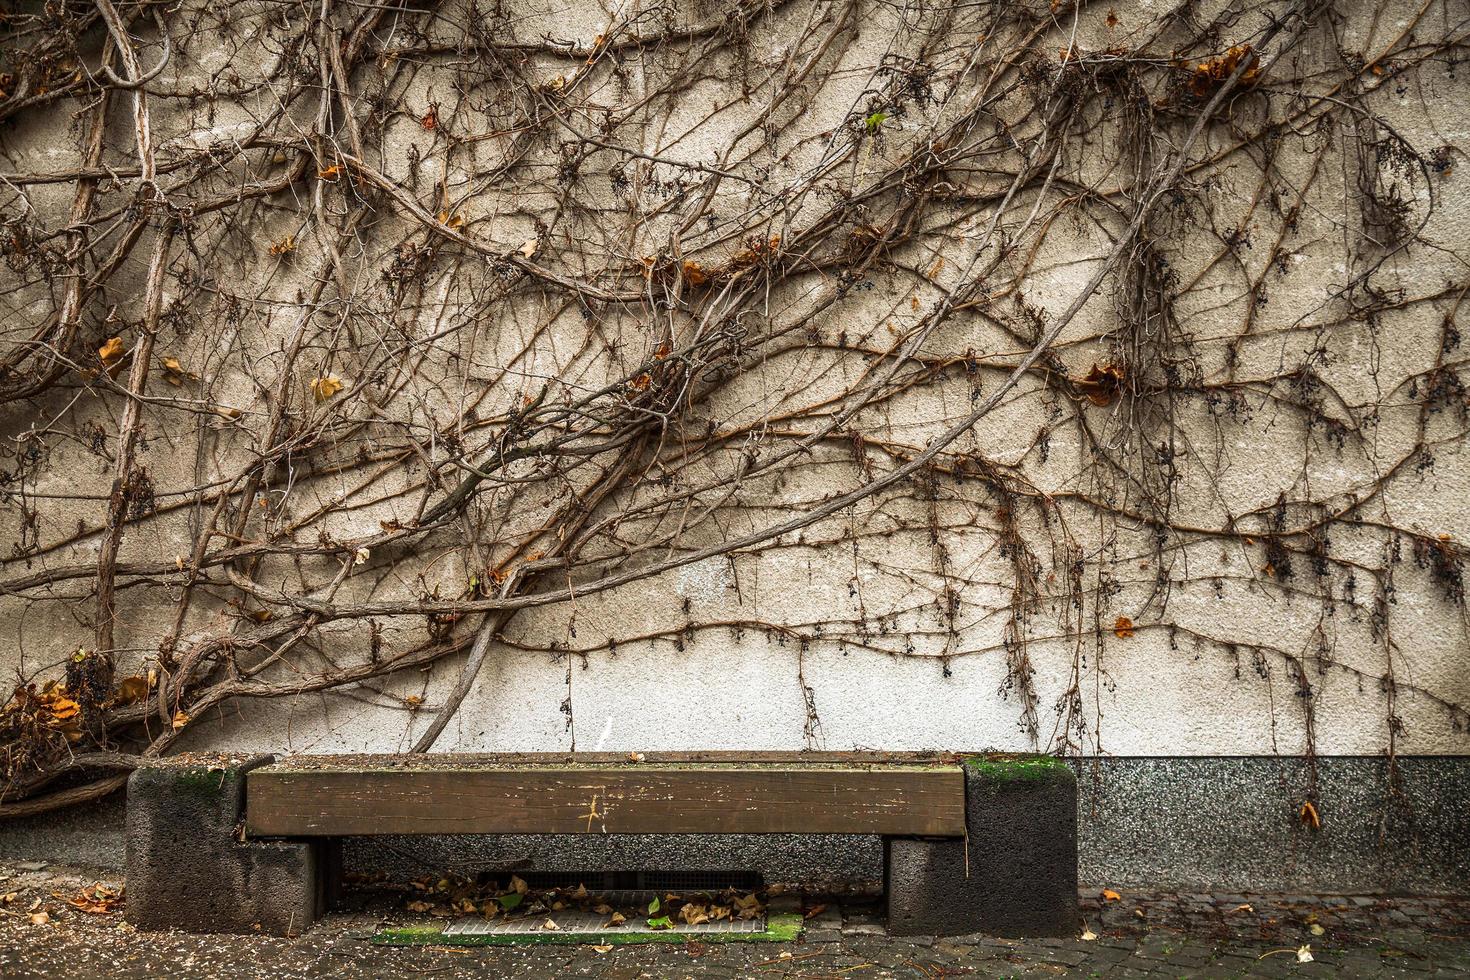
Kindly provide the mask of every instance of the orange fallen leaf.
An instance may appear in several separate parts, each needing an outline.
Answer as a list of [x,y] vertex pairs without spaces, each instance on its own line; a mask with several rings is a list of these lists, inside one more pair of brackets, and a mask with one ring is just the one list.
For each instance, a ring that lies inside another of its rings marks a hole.
[[329,399],[343,388],[343,381],[333,376],[320,376],[310,381],[310,388],[316,401],[320,403]]
[[1114,890],[1110,889],[1104,889],[1101,894],[1102,898],[1106,901],[1118,901],[1122,898],[1121,894]]
[[1238,79],[1237,86],[1244,89],[1253,86],[1259,81],[1261,74],[1259,57],[1249,43],[1230,47],[1224,55],[1198,63],[1192,71],[1189,83],[1190,92],[1197,98],[1205,98],[1234,74],[1244,61],[1245,67]]
[[120,362],[127,351],[120,336],[114,336],[106,341],[99,349],[98,354],[105,368],[110,370]]
[[687,260],[683,263],[682,270],[685,281],[694,286],[700,285],[708,281],[709,276],[702,269],[699,263],[691,260]]
[[1134,624],[1127,616],[1121,616],[1116,619],[1113,630],[1116,636],[1120,639],[1132,638],[1135,634]]
[[69,905],[81,911],[91,914],[111,914],[123,900],[122,890],[100,883],[88,888],[83,889],[68,901]]
[[185,369],[182,364],[175,356],[165,356],[160,359],[165,379],[169,383],[177,387],[182,386],[185,381],[199,381],[198,375]]
[[1320,816],[1316,808],[1310,800],[1303,802],[1299,812],[1299,816],[1303,823],[1309,824],[1313,830],[1319,830],[1321,826]]
[[143,700],[147,695],[150,685],[147,677],[139,675],[124,678],[117,683],[117,688],[111,701],[115,705],[124,705]]

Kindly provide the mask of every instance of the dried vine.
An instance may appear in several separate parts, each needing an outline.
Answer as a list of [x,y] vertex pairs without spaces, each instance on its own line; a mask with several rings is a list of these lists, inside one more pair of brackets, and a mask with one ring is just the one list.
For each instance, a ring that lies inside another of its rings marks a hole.
[[[1457,315],[1467,287],[1463,221],[1440,207],[1459,163],[1436,108],[1469,101],[1459,74],[1470,18],[1453,0],[1363,5],[1313,0],[1151,12],[1120,3],[630,2],[571,21],[502,3],[59,0],[0,13],[0,293],[7,307],[0,343],[0,501],[11,536],[0,589],[16,689],[0,716],[1,816],[38,812],[109,793],[132,766],[251,703],[317,694],[402,713],[413,750],[433,748],[493,657],[534,649],[564,661],[570,731],[578,664],[636,647],[656,659],[698,644],[763,642],[790,649],[809,744],[824,738],[812,657],[849,654],[930,661],[948,679],[961,660],[1001,661],[1000,693],[1026,744],[1074,756],[1107,751],[1109,691],[1130,656],[1220,664],[1294,708],[1295,751],[1316,752],[1323,689],[1371,691],[1382,720],[1359,727],[1392,756],[1406,736],[1404,701],[1463,746],[1465,676],[1416,676],[1403,623],[1450,625],[1442,643],[1465,644],[1464,508],[1429,527],[1421,504],[1465,485],[1470,402]],[[742,575],[813,565],[811,595],[743,600]],[[728,579],[731,601],[669,599],[668,582],[694,568]],[[618,598],[638,593],[677,607],[634,617]],[[626,610],[610,627],[588,604]]]

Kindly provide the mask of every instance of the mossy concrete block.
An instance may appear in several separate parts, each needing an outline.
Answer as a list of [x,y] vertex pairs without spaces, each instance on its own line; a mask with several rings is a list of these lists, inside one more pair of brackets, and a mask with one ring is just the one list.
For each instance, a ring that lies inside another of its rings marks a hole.
[[195,754],[161,760],[135,771],[129,779],[126,830],[127,891],[126,918],[135,926],[146,931],[175,928],[193,932],[293,935],[313,924],[322,906],[318,845],[305,841],[241,841],[246,772],[273,759],[269,755],[241,756]]
[[1075,776],[1065,763],[1045,756],[966,759],[967,839],[928,839],[894,838],[884,842],[889,932],[896,935],[953,935],[981,933],[1004,937],[1069,936],[1079,931],[1076,784]]

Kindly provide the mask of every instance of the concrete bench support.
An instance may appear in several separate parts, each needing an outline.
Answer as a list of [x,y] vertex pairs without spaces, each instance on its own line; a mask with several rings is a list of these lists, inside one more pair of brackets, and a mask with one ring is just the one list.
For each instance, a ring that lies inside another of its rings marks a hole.
[[300,933],[315,921],[323,903],[321,866],[324,847],[320,842],[306,840],[241,842],[246,772],[272,761],[272,756],[191,756],[163,760],[135,771],[129,779],[126,830],[127,890],[126,919],[141,930],[177,929],[207,933],[259,933],[282,936]]
[[967,830],[965,839],[885,838],[885,858],[888,932],[897,935],[955,935],[978,933],[1007,937],[1076,935],[1081,922],[1078,904],[1076,779],[1065,763],[1045,756],[1006,760],[970,758],[965,761]]

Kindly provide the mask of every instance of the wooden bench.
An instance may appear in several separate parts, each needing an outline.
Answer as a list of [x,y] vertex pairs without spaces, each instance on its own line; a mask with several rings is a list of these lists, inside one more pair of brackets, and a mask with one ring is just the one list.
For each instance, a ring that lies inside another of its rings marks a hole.
[[1070,935],[1077,930],[1075,778],[1067,765],[1047,757],[862,753],[705,752],[636,756],[608,753],[484,755],[300,756],[277,761],[270,757],[187,756],[138,770],[130,780],[128,812],[128,917],[139,928],[186,928],[194,931],[294,933],[307,928],[329,902],[340,837],[417,834],[841,834],[883,837],[889,932],[904,934]]

